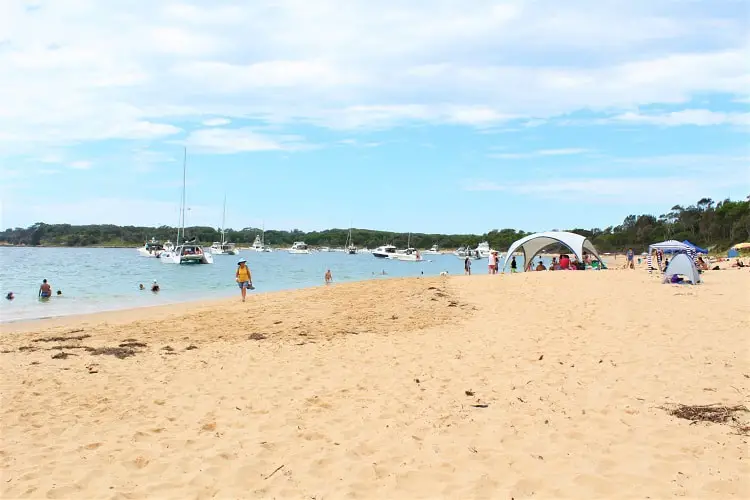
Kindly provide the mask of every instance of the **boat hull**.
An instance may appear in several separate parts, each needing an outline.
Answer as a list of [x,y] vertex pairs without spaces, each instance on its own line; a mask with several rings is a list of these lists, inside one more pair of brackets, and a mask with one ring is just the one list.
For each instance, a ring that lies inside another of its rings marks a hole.
[[213,264],[213,255],[205,252],[200,255],[179,255],[173,252],[163,252],[160,258],[163,263],[170,264],[180,264],[184,265],[195,264]]

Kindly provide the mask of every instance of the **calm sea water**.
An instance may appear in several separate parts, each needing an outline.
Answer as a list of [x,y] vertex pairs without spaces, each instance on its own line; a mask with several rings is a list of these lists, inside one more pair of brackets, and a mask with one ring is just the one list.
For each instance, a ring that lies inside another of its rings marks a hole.
[[[215,256],[213,265],[182,265],[164,264],[158,259],[141,257],[135,249],[57,248],[18,248],[0,247],[0,285],[3,297],[10,291],[15,292],[15,301],[0,300],[0,321],[5,322],[85,313],[239,295],[234,277],[238,256]],[[335,282],[341,282],[425,275],[434,276],[445,270],[452,274],[463,274],[463,261],[452,255],[429,255],[422,263],[402,262],[376,258],[369,254],[350,255],[338,252],[320,252],[307,255],[292,255],[284,251],[265,253],[242,251],[240,257],[246,258],[253,274],[254,293],[291,289],[320,285],[327,269],[331,269]],[[46,277],[55,292],[62,289],[63,295],[43,302],[38,299],[39,286]],[[141,282],[148,288],[153,280],[158,280],[161,290],[158,294],[138,290]],[[474,261],[474,272],[486,272],[486,261]]]

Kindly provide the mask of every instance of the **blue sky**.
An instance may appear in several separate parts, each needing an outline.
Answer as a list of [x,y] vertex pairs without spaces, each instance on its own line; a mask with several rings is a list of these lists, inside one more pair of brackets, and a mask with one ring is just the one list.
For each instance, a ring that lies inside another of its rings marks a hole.
[[742,198],[750,194],[750,52],[746,1],[723,0],[674,2],[430,0],[369,2],[364,0],[152,1],[8,0],[0,4],[0,168],[3,228],[48,223],[176,224],[177,219],[183,146],[188,149],[188,224],[220,225],[223,196],[228,198],[227,226],[314,230],[348,225],[405,232],[479,232],[508,227],[536,230],[616,225],[629,213],[665,213],[673,204],[691,204],[704,196]]

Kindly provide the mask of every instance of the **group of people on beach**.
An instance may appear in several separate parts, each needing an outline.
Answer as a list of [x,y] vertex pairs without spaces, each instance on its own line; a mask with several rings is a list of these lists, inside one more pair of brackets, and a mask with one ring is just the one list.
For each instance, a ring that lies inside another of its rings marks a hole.
[[[533,259],[528,262],[525,269],[526,271],[581,270],[585,269],[585,265],[592,265],[592,260],[590,254],[584,253],[584,261],[580,262],[577,257],[571,258],[566,254],[562,254],[558,257],[553,257],[549,269],[545,266],[541,258],[535,267]],[[500,260],[498,251],[492,251],[489,256],[488,265],[488,274],[498,274],[499,270],[499,262]],[[465,275],[471,275],[472,262],[470,257],[466,257],[464,261],[464,267]],[[518,266],[515,255],[511,258],[510,267],[511,273],[518,273]]]

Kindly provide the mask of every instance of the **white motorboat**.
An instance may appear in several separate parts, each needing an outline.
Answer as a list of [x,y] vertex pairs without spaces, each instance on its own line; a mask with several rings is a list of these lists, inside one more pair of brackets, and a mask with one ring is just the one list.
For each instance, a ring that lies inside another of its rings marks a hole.
[[167,251],[170,252],[174,250],[174,244],[169,240],[167,240],[163,245],[163,251]]
[[430,249],[423,252],[422,251],[423,255],[439,255],[440,253],[438,244],[434,244]]
[[310,252],[309,248],[308,247],[304,242],[294,242],[292,246],[288,251],[291,254],[309,254]]
[[165,250],[165,246],[157,240],[152,237],[152,239],[146,242],[143,247],[138,248],[138,251],[141,256],[148,257],[159,258],[161,253]]
[[461,259],[468,257],[473,260],[477,260],[481,258],[478,251],[474,250],[467,246],[468,247],[460,247],[452,254]]
[[325,246],[323,247],[321,247],[317,250],[320,252],[330,252],[334,251],[329,247]]
[[260,235],[256,235],[255,239],[251,247],[250,248],[251,251],[260,252],[270,252],[272,251],[270,247],[265,246],[262,239]]
[[397,250],[395,246],[391,245],[384,245],[379,247],[378,247],[372,251],[372,256],[379,258],[388,258],[392,255],[396,253]]
[[209,252],[205,251],[201,246],[196,243],[194,239],[180,244],[180,238],[185,238],[185,222],[186,200],[186,150],[185,148],[183,163],[183,187],[180,214],[180,221],[178,226],[177,239],[177,245],[171,250],[166,250],[162,251],[160,258],[163,263],[178,264],[213,264],[213,255]]
[[408,248],[404,250],[400,250],[393,254],[389,255],[390,259],[409,262],[420,262],[424,260],[420,253],[418,249],[412,248]]
[[480,243],[474,250],[475,256],[478,252],[479,258],[484,259],[488,258],[492,252],[488,242],[485,241]]
[[213,242],[209,250],[212,255],[239,255],[239,250],[234,243],[230,243],[226,241],[225,232],[226,203],[226,197],[225,195],[221,231],[220,229],[221,238],[221,242]]

